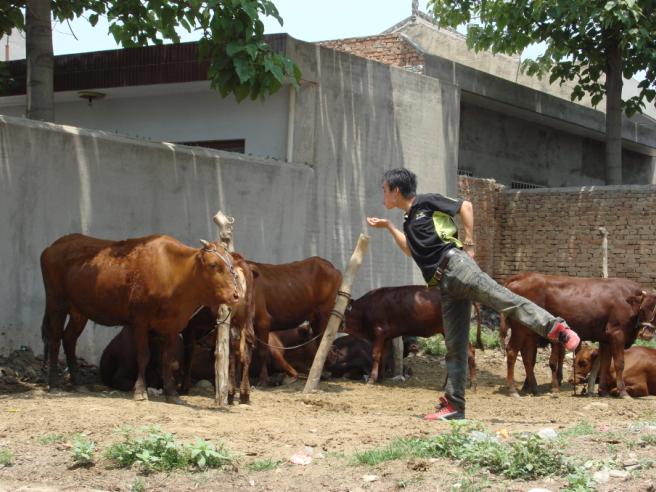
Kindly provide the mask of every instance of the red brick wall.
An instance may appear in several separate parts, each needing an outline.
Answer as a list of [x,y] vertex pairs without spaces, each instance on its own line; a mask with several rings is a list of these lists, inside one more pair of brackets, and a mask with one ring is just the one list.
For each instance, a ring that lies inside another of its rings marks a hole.
[[374,36],[365,38],[353,38],[329,41],[319,43],[323,46],[373,60],[390,65],[401,67],[413,67],[424,64],[424,60],[423,55],[397,34],[390,34]]
[[503,187],[493,180],[487,179],[459,177],[459,196],[470,201],[474,208],[474,240],[476,244],[475,249],[476,253],[475,258],[482,270],[491,275],[494,273],[494,240],[496,228],[496,209],[499,192]]
[[[517,191],[505,189],[492,181],[470,178],[460,178],[461,194],[470,198],[475,207],[477,255],[482,268],[500,281],[511,275],[524,271],[533,271],[574,276],[602,276],[602,238],[597,227],[604,226],[608,231],[608,276],[631,278],[648,288],[656,288],[656,186],[625,186],[578,188],[563,188]],[[494,221],[489,217],[494,209]]]

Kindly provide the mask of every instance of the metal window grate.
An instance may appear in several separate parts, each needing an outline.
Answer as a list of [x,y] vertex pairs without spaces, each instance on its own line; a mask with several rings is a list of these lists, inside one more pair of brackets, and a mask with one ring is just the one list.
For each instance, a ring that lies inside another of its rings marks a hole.
[[540,185],[533,183],[518,181],[511,181],[511,189],[528,189],[545,188],[545,186]]
[[457,174],[460,176],[474,177],[473,171],[465,169],[459,168],[458,167]]

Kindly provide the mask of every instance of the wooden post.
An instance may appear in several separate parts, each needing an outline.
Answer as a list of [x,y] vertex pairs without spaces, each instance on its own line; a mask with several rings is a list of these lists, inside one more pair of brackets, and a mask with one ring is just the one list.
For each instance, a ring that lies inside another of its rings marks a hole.
[[403,363],[403,355],[404,349],[403,338],[400,336],[393,339],[394,368],[394,378],[398,380],[404,380]]
[[332,345],[344,314],[347,304],[353,282],[363,260],[363,256],[367,252],[369,237],[364,234],[360,234],[356,247],[352,256],[348,267],[343,277],[340,291],[347,295],[338,294],[333,311],[329,320],[313,362],[303,393],[307,394],[315,390],[318,386],[328,352]]
[[[608,278],[608,231],[604,226],[598,228],[599,232],[602,236],[602,274],[603,278]],[[596,382],[600,369],[600,361],[601,357],[598,356],[593,363],[588,380],[587,391],[587,395],[593,395]]]
[[[217,332],[215,350],[215,403],[219,406],[226,406],[228,402],[229,355],[229,342],[231,318],[229,306],[223,305],[219,307],[216,330]],[[232,228],[235,218],[224,215],[222,211],[218,211],[213,220],[219,229],[219,240],[227,249],[230,253],[234,251],[233,236],[233,232]]]

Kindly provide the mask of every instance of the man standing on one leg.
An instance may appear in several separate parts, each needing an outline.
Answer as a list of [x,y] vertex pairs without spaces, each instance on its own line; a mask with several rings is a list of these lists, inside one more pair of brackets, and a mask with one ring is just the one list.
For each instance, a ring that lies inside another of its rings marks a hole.
[[[382,179],[384,204],[387,209],[397,208],[405,212],[402,232],[386,219],[367,217],[368,226],[388,229],[401,251],[413,258],[430,288],[438,287],[441,292],[443,319],[447,352],[446,363],[448,378],[445,397],[440,397],[436,412],[425,416],[427,420],[446,419],[463,419],[465,414],[465,393],[471,301],[479,302],[517,320],[542,336],[552,341],[561,341],[569,351],[575,350],[580,341],[578,335],[568,327],[563,319],[555,317],[540,307],[503,287],[482,271],[474,261],[473,225],[474,221],[472,204],[468,201],[453,199],[437,194],[416,195],[416,174],[402,168],[386,171]],[[460,240],[454,218],[457,214],[463,226],[464,239]]]

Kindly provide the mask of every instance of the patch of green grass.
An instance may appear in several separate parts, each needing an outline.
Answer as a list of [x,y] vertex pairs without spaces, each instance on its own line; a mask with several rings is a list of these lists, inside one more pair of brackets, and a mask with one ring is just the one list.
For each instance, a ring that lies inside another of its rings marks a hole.
[[589,474],[583,470],[577,470],[569,474],[566,478],[567,482],[567,486],[563,490],[567,492],[591,492],[597,490],[596,485]]
[[656,434],[645,434],[640,437],[640,441],[641,445],[646,446],[656,446]]
[[[499,349],[501,346],[501,342],[499,338],[499,333],[497,330],[493,330],[486,327],[482,325],[481,332],[481,341],[483,345],[484,349]],[[470,326],[469,337],[470,342],[474,345],[476,341],[476,333],[477,327],[474,323]]]
[[656,338],[649,340],[635,339],[634,345],[638,346],[642,346],[652,348],[656,348]]
[[60,443],[64,441],[65,440],[65,436],[61,434],[49,434],[51,435],[46,435],[40,436],[37,440],[39,443],[44,445],[49,444]]
[[446,355],[446,348],[444,339],[443,335],[435,335],[428,338],[418,338],[420,349],[424,352],[430,355],[437,356],[442,356]]
[[6,448],[0,448],[0,466],[8,466],[12,465],[13,461],[13,456],[10,450]]
[[248,467],[251,471],[266,471],[273,470],[279,467],[283,462],[282,460],[278,460],[271,458],[265,458],[267,459],[257,460],[249,464]]
[[217,448],[211,443],[199,438],[193,443],[185,444],[178,444],[171,433],[164,432],[154,425],[135,433],[132,429],[122,429],[123,440],[110,446],[106,452],[106,457],[120,467],[138,466],[146,473],[157,471],[167,471],[184,468],[199,470],[204,470],[210,468],[220,468],[232,462],[233,458],[221,443]]
[[354,455],[355,462],[360,464],[375,465],[385,461],[414,457],[440,457],[452,459],[468,467],[486,469],[492,473],[512,479],[530,480],[545,476],[556,475],[565,476],[574,470],[554,443],[548,442],[535,435],[517,438],[508,442],[502,442],[488,432],[479,424],[468,422],[452,422],[450,431],[428,439],[397,439],[385,448],[368,451]]
[[594,426],[590,422],[586,421],[580,421],[575,425],[559,433],[559,437],[564,438],[576,437],[581,436],[587,436],[595,434],[598,432]]
[[136,477],[131,485],[130,490],[130,492],[144,492],[145,490],[145,484],[144,480],[140,477]]
[[95,443],[84,436],[80,434],[76,434],[73,439],[71,451],[73,462],[75,466],[86,467],[92,466],[94,462],[93,455],[95,448]]

